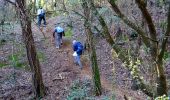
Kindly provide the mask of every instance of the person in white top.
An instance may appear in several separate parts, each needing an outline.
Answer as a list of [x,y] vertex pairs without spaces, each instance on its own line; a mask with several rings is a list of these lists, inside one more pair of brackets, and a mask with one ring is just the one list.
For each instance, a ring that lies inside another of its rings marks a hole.
[[38,25],[40,28],[41,24],[42,19],[44,22],[44,27],[46,25],[45,12],[45,10],[41,7],[40,6],[37,12],[38,20]]

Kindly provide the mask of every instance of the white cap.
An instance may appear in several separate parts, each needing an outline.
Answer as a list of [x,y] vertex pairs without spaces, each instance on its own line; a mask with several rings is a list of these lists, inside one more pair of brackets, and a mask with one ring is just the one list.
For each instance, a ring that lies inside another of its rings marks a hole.
[[73,40],[72,43],[75,44],[76,42],[76,40]]

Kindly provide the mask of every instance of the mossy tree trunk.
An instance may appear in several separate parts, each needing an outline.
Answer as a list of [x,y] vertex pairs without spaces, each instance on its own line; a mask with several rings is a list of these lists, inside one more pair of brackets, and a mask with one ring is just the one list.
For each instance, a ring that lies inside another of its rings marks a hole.
[[87,39],[87,40],[89,48],[89,50],[88,48],[90,56],[92,71],[94,86],[95,95],[98,96],[102,94],[102,91],[100,78],[100,74],[98,66],[96,52],[94,42],[94,37],[92,32],[91,29],[90,25],[89,24],[91,23],[88,23],[90,19],[90,10],[88,6],[87,0],[82,0],[83,4],[82,2],[82,6],[84,9],[84,14],[86,18],[84,23]]
[[86,32],[88,36],[89,52],[90,50],[89,54],[90,52],[90,56],[92,71],[94,85],[94,89],[96,96],[98,96],[102,94],[102,90],[101,86],[100,75],[98,66],[96,52],[93,40],[93,38],[91,30],[88,28],[87,27]]
[[161,50],[158,56],[157,65],[157,82],[158,86],[157,89],[157,93],[160,97],[161,96],[165,94],[166,96],[168,91],[167,86],[166,77],[164,72],[164,68],[163,64],[164,66],[163,61],[164,53],[166,52],[167,48],[167,46],[166,46],[168,42],[168,38],[170,35],[170,1],[169,3],[169,8],[168,13],[167,24],[168,22],[166,33],[164,34],[165,36],[163,39],[161,46]]
[[[139,2],[140,4],[138,4],[139,7],[143,15],[144,13],[145,17],[144,17],[148,25],[149,33],[148,37],[147,34],[143,31],[141,27],[139,27],[134,23],[132,22],[122,14],[117,5],[116,5],[114,0],[110,0],[111,7],[122,20],[129,26],[133,29],[141,36],[142,40],[147,47],[151,49],[150,53],[154,62],[156,62],[155,66],[155,67],[159,73],[158,76],[159,76],[158,79],[157,83],[159,87],[157,87],[157,96],[159,96],[165,94],[165,95],[167,94],[166,79],[164,72],[164,70],[162,64],[157,62],[157,61],[161,60],[162,61],[158,55],[160,55],[158,52],[158,42],[157,40],[155,27],[149,13],[146,9],[146,5],[141,4],[138,0],[137,4]],[[128,65],[129,65],[131,61],[129,60],[128,53],[116,44],[112,38],[109,32],[107,25],[102,17],[95,8],[94,3],[91,1],[90,0],[91,8],[94,12],[93,13],[95,14],[99,21],[103,29],[103,33],[102,34],[105,38],[107,41],[112,47],[116,52],[118,55],[119,59],[120,59]],[[135,75],[131,75],[134,77],[135,76],[134,80],[138,81],[139,89],[140,89],[146,94],[149,96],[153,97],[154,96],[152,92],[144,82],[141,78],[137,69],[135,67],[136,73]],[[131,68],[127,66],[130,71],[135,70]],[[162,49],[163,51],[161,52],[165,52],[164,49]],[[169,34],[168,31],[167,33]],[[166,36],[168,36],[167,34]]]

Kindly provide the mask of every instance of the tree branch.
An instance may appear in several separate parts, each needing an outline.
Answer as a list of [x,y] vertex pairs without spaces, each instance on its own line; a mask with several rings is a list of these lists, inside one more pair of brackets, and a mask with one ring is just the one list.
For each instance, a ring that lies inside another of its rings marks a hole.
[[10,3],[15,6],[16,6],[15,0],[14,1],[8,0],[4,0]]
[[170,3],[169,1],[169,5],[168,16],[167,21],[168,23],[167,28],[164,39],[163,40],[161,47],[161,51],[158,57],[158,61],[162,61],[166,48],[166,43],[167,45],[168,38],[170,35]]
[[[149,38],[146,37],[145,34],[142,29],[139,28],[141,27],[138,27],[133,23],[126,18],[121,12],[115,3],[115,0],[111,0],[109,1],[112,6],[112,8],[116,13],[124,22],[125,23],[133,29],[139,33],[137,34],[140,34],[142,38],[144,43],[145,43],[145,45],[149,47],[150,45]],[[130,65],[130,61],[131,62],[126,55],[128,55],[128,53],[124,50],[120,49],[119,47],[114,44],[110,44],[114,46],[112,47],[116,52],[118,54],[118,58],[122,60],[124,63],[125,61],[127,65],[126,66],[131,72],[132,70],[128,65]],[[139,73],[135,67],[136,72],[135,76],[136,77],[132,79],[139,81],[137,82],[139,82],[138,86],[139,84],[139,87],[141,90],[142,91],[146,94],[151,97],[153,97],[153,94],[148,87],[143,81],[143,79],[141,79]],[[104,24],[105,27],[106,23],[104,23],[104,20],[101,16],[100,18],[102,18],[98,20],[101,20]]]
[[[156,41],[157,41],[157,39],[156,30],[151,16],[148,11],[146,7],[146,5],[144,1],[145,0],[135,0],[137,5],[138,5],[138,7],[141,11],[143,16],[147,23],[149,31],[150,38]],[[151,54],[154,61],[158,60],[157,59],[158,53],[158,43],[157,43],[153,41],[151,41],[151,47],[150,45],[151,50]]]
[[147,22],[150,34],[150,37],[155,40],[157,40],[156,34],[156,30],[154,25],[153,22],[152,18],[147,9],[146,10],[146,5],[144,1],[140,0],[135,0],[136,2],[136,3],[141,11],[143,16],[146,21]]
[[150,47],[150,43],[148,39],[145,35],[145,32],[139,27],[135,25],[136,24],[132,22],[126,17],[125,16],[125,15],[121,13],[120,9],[118,7],[115,3],[115,0],[108,0],[108,1],[111,5],[112,10],[116,12],[115,13],[119,16],[117,17],[121,18],[124,22],[126,24],[133,29],[140,35],[141,35],[142,39],[144,43],[147,47]]
[[83,15],[80,13],[76,11],[72,10],[75,14],[80,16],[86,20],[88,19]]

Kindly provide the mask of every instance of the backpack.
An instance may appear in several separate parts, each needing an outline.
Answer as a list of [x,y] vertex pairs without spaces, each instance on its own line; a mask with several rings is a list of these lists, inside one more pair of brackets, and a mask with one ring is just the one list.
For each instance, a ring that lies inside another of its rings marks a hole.
[[83,46],[79,41],[77,45],[78,45],[78,52],[77,53],[81,55],[83,52],[84,47]]

